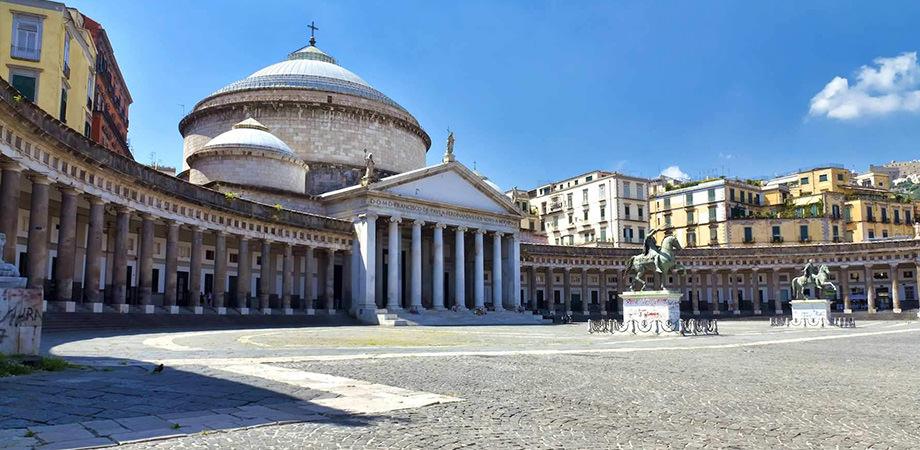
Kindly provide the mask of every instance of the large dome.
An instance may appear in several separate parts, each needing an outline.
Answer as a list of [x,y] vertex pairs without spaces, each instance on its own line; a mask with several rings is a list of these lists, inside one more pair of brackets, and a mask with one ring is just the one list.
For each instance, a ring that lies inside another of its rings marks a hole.
[[251,89],[274,88],[308,89],[328,92],[334,92],[353,95],[385,103],[405,111],[401,106],[371,86],[356,74],[338,65],[335,59],[311,44],[290,54],[287,60],[276,63],[257,71],[243,79],[232,83],[216,91],[212,95],[241,91]]

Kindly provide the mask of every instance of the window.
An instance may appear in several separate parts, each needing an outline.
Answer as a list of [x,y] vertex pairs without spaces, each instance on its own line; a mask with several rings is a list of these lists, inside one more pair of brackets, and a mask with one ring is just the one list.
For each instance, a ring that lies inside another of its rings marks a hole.
[[11,69],[10,73],[11,85],[18,90],[20,94],[31,102],[35,102],[37,97],[38,83],[38,79],[39,75],[37,71],[16,68],[18,69]]
[[208,260],[214,260],[215,258],[215,251],[213,250],[206,250],[205,253],[205,259]]
[[15,58],[25,59],[35,61],[40,60],[42,36],[42,17],[20,14],[13,14],[13,30],[11,56]]
[[748,202],[749,204],[753,204],[754,203],[753,198],[753,194],[750,192],[748,192],[747,195]]
[[568,224],[570,224],[570,225],[574,223],[573,216],[571,213],[567,215],[568,217]]
[[84,134],[86,137],[90,137],[91,131],[91,123],[89,122],[85,122],[84,125]]
[[604,199],[605,195],[605,184],[600,184],[598,187],[598,192],[600,199]]
[[772,237],[774,242],[781,241],[781,227],[777,225],[773,225],[775,226],[772,226]]
[[693,194],[691,193],[689,193],[685,195],[685,205],[687,206],[691,206],[693,203]]
[[730,201],[735,201],[736,195],[735,196],[735,191],[733,188],[729,190],[730,196]]
[[70,70],[69,62],[70,56],[69,57],[70,51],[70,45],[71,37],[69,32],[65,32],[63,51],[63,62],[64,72],[65,76],[69,76]]
[[665,220],[665,226],[667,227],[672,227],[671,214],[667,214],[664,216]]
[[842,182],[843,180],[844,182],[844,176],[841,172],[841,174],[837,174],[837,180]]
[[593,180],[593,176],[587,176],[585,179],[586,182],[589,182]]
[[630,197],[631,195],[631,186],[629,182],[623,182],[623,196],[626,197]]
[[230,253],[229,256],[229,261],[231,264],[235,264],[238,263],[239,258],[239,254],[237,253]]
[[887,229],[886,229],[882,231],[882,236],[883,238],[887,238],[889,236],[888,231]]
[[624,205],[624,217],[627,219],[631,218],[630,217],[630,206],[631,205],[628,204]]
[[639,227],[638,230],[639,241],[644,241],[646,235],[646,231],[644,227]]
[[588,189],[585,189],[582,191],[583,195],[583,204],[587,204],[588,202]]
[[911,212],[909,211],[905,211],[905,223],[909,224],[912,223],[911,220]]
[[800,241],[805,242],[809,241],[809,229],[808,225],[800,225]]
[[589,210],[588,209],[584,209],[583,212],[583,220],[586,221],[588,220],[589,212]]
[[835,224],[832,228],[832,234],[834,242],[839,241],[839,227],[836,225]]
[[95,78],[92,72],[88,74],[87,87],[87,105],[90,110],[94,109],[93,108],[93,102],[95,87],[95,82],[94,84]]
[[68,93],[66,85],[62,85],[61,92],[59,119],[63,122],[66,122],[67,98]]
[[894,211],[893,209],[894,221],[895,224],[899,224],[900,222],[900,210],[896,209]]
[[717,208],[714,206],[710,206],[709,209],[709,221],[713,222],[717,220]]
[[573,195],[572,193],[568,193],[567,196],[567,205],[568,207],[572,207],[573,205]]
[[694,211],[692,210],[688,210],[687,213],[687,222],[688,224],[692,224],[695,223]]
[[696,246],[696,235],[695,230],[688,230],[687,233],[687,245],[688,247],[692,247]]
[[606,208],[604,207],[600,207],[600,216],[601,220],[605,220],[606,216]]
[[744,241],[745,243],[749,243],[753,242],[753,234],[752,227],[744,227]]
[[808,185],[809,183],[809,179],[806,177],[802,177],[800,180],[800,185]]
[[663,199],[664,205],[664,209],[670,209],[671,206],[670,201],[670,197],[667,197]]
[[826,174],[822,174],[820,175],[819,176],[819,182],[827,182],[828,180],[828,175]]
[[882,222],[887,223],[888,221],[888,219],[887,208],[883,207],[881,209],[881,218]]
[[638,217],[639,220],[643,220],[643,216],[644,212],[643,207],[639,206],[637,209],[637,213]]
[[868,221],[874,221],[873,212],[872,206],[871,205],[866,207],[866,216]]
[[874,230],[868,230],[868,239],[874,239],[875,237],[875,235]]
[[832,205],[832,217],[836,219],[839,219],[840,217],[840,209],[839,205]]
[[600,240],[601,242],[605,242],[606,240],[606,236],[607,228],[605,227],[601,227],[600,230]]
[[711,202],[716,200],[716,190],[714,189],[709,189],[708,192],[708,201],[710,201]]
[[710,243],[713,244],[717,243],[718,239],[718,232],[717,228],[714,228],[714,227],[709,229],[710,233],[709,234]]

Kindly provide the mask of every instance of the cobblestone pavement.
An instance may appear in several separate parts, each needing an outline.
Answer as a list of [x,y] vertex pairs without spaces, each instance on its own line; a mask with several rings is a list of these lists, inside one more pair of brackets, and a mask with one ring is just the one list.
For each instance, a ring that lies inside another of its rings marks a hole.
[[[341,344],[303,341],[297,331],[253,340],[254,332],[165,335],[122,336],[112,358],[171,360],[162,376],[147,375],[147,367],[113,365],[69,374],[51,374],[0,381],[0,391],[43,393],[32,401],[45,401],[47,396],[80,397],[75,392],[105,392],[86,406],[108,412],[70,411],[65,408],[31,408],[65,414],[60,418],[38,417],[40,422],[64,425],[99,415],[142,438],[145,420],[125,420],[129,415],[159,418],[157,437],[190,434],[183,437],[129,444],[127,448],[342,448],[589,448],[691,448],[702,447],[811,448],[915,448],[920,438],[920,394],[913,379],[920,364],[920,325],[900,322],[863,323],[854,330],[772,330],[762,322],[724,323],[723,336],[685,339],[588,336],[581,325],[404,331],[367,344],[365,327],[353,333],[330,330],[354,341]],[[448,396],[456,401],[358,414],[316,409],[315,405],[342,393],[315,383],[315,376],[344,377],[394,390]],[[51,342],[53,352],[103,363],[97,351],[110,339],[64,342],[70,338]],[[30,438],[16,422],[0,422],[0,441],[34,446],[38,437],[75,432],[69,429],[40,429]],[[230,374],[220,368],[246,363],[250,373],[313,374],[294,381]],[[61,391],[65,384],[88,377],[100,385]],[[0,417],[10,420],[28,419],[12,414],[6,397],[0,401]],[[441,345],[445,335],[477,334],[472,338]],[[122,380],[113,393],[104,390],[105,381]],[[227,342],[227,352],[213,351],[213,341]],[[89,439],[103,435],[82,423]],[[13,394],[23,411],[25,394]],[[183,416],[192,418],[167,434]]]

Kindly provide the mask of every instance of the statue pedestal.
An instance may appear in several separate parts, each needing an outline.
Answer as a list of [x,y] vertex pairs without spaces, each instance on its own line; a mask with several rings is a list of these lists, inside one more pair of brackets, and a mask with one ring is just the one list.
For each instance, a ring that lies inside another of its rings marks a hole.
[[42,288],[23,288],[27,279],[16,277],[4,277],[0,282],[0,310],[4,315],[0,323],[0,354],[9,355],[13,354],[34,355],[39,354],[42,325],[43,292]]
[[814,300],[794,300],[790,301],[793,322],[805,325],[810,324],[831,324],[830,305],[830,301],[819,299]]
[[620,296],[623,300],[623,323],[637,325],[637,330],[643,329],[656,322],[659,328],[680,331],[680,300],[683,293],[666,290],[656,291],[625,292]]

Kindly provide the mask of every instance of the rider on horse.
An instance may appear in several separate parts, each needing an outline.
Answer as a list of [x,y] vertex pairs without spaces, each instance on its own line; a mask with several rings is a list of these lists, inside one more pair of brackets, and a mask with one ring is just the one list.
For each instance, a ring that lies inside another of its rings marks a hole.
[[803,270],[803,275],[806,281],[810,283],[816,283],[816,278],[819,272],[819,267],[815,265],[812,259],[809,259]]
[[[652,228],[648,233],[645,238],[644,243],[644,251],[643,255],[650,259],[654,259],[656,255],[660,255],[661,254],[659,246],[658,247],[654,234],[659,230],[656,228]],[[660,268],[656,264],[656,271],[660,273],[662,272]]]

